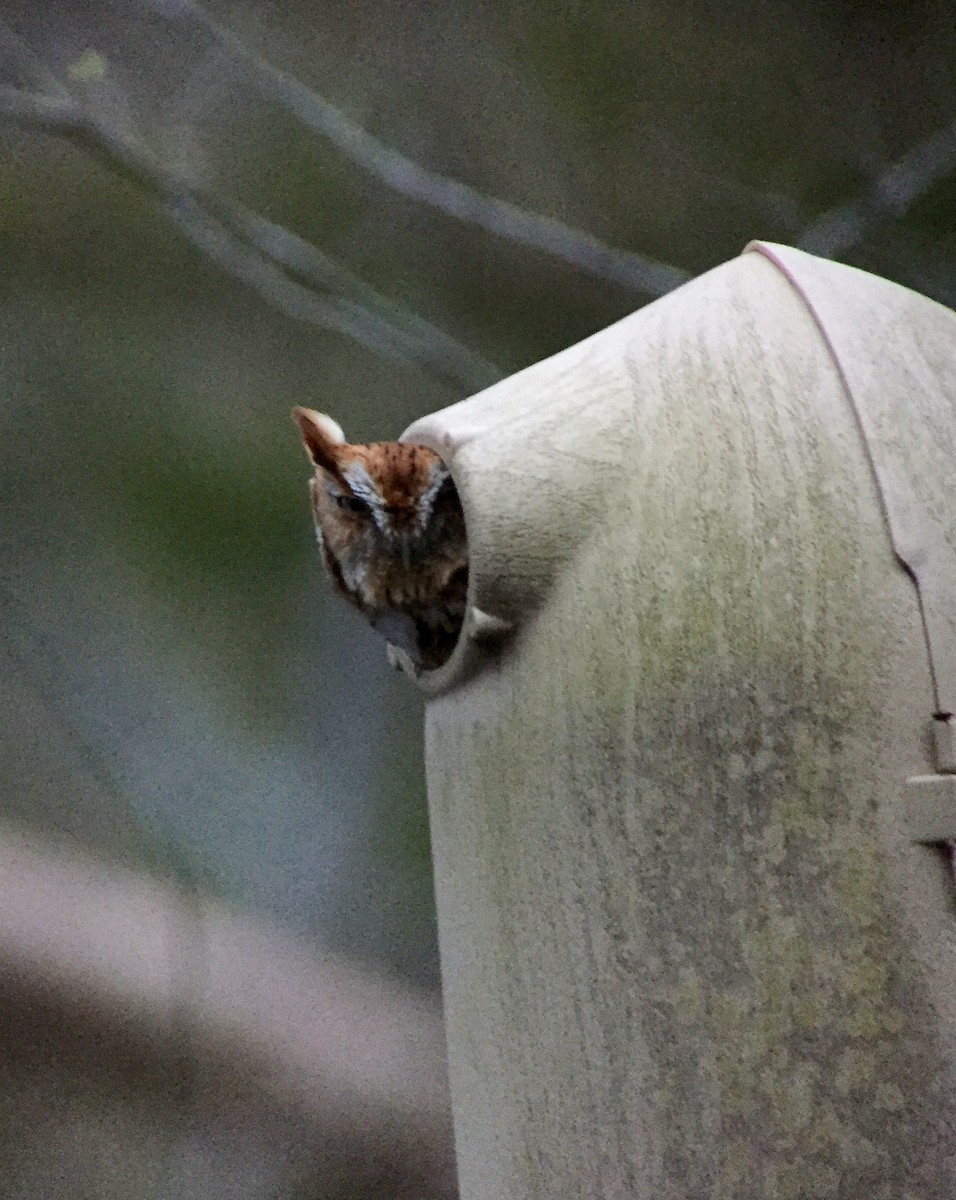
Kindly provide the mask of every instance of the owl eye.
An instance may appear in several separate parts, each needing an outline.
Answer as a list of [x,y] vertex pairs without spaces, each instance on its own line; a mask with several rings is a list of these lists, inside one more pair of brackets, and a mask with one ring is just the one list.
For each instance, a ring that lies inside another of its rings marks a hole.
[[370,510],[368,504],[364,501],[353,495],[345,494],[335,494],[334,499],[336,504],[341,509],[355,513],[366,513]]

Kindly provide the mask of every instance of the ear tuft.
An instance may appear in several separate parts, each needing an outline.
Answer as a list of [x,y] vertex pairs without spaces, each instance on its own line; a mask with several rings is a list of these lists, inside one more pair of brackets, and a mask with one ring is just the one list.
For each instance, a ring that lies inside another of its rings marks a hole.
[[292,416],[300,431],[305,449],[314,464],[334,473],[338,473],[338,447],[345,443],[344,433],[339,425],[332,419],[326,415],[313,410],[297,406],[292,411]]

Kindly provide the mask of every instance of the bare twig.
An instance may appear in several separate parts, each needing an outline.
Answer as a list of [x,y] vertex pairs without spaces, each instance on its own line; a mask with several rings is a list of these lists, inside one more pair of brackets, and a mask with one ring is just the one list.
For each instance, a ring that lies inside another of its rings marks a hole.
[[23,42],[9,26],[0,20],[0,49],[4,50],[18,69],[23,80],[29,80],[30,86],[35,87],[52,96],[66,97],[67,93],[66,87],[33,49]]
[[70,132],[83,121],[81,110],[69,96],[30,93],[14,88],[0,88],[0,117],[20,124],[62,133]]
[[841,256],[863,241],[872,227],[891,217],[899,218],[938,181],[952,174],[956,167],[956,120],[935,132],[892,165],[861,196],[825,211],[799,237],[798,247],[809,252],[829,257]]
[[[66,136],[161,204],[186,236],[224,268],[257,290],[266,300],[288,315],[339,332],[382,356],[429,371],[460,389],[475,391],[502,377],[498,368],[410,310],[384,296],[294,233],[259,216],[248,208],[182,179],[153,156],[131,132],[119,129],[89,109],[55,80],[55,94],[29,93],[16,88],[0,88],[0,119]],[[0,27],[0,35],[8,48],[16,45],[16,37]],[[24,47],[24,60],[37,74],[31,57]]]
[[[387,299],[303,239],[234,202],[215,196],[167,170],[129,131],[92,113],[10,30],[0,27],[0,40],[16,54],[26,73],[43,82],[42,94],[10,88],[0,90],[0,117],[67,136],[159,201],[183,231],[204,252],[288,315],[340,332],[378,353],[408,364],[414,363],[470,392],[501,378],[500,370],[400,304]],[[191,0],[141,0],[144,6],[174,22],[190,21],[212,38],[218,55],[249,70],[260,89],[393,190],[495,234],[543,251],[592,274],[655,297],[688,280],[686,271],[608,246],[595,237],[426,169],[363,130],[322,97],[245,49],[239,39]]]
[[424,366],[440,378],[473,391],[500,379],[501,371],[427,321],[385,297],[303,239],[232,201],[204,202],[199,194],[184,192],[168,201],[167,209],[186,235],[205,253],[256,290],[286,315],[340,332],[374,352],[409,365]]
[[680,268],[639,254],[611,247],[593,235],[478,190],[425,167],[368,133],[331,103],[288,74],[247,50],[236,35],[219,24],[194,0],[141,0],[143,6],[175,22],[191,21],[202,28],[221,48],[252,73],[261,90],[345,154],[350,160],[396,192],[491,233],[544,252],[597,277],[654,297],[664,294],[687,281],[691,276]]

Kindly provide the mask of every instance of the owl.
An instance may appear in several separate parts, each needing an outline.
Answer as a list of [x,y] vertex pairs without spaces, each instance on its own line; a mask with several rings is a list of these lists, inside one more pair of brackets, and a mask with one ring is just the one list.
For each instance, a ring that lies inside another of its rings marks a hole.
[[464,617],[468,575],[468,555],[462,506],[447,467],[436,453],[425,446],[395,442],[348,444],[338,423],[316,411],[297,406],[292,414],[314,468],[310,491],[315,527],[325,565],[336,587],[392,645],[406,652],[416,669],[433,670],[447,659],[456,642]]

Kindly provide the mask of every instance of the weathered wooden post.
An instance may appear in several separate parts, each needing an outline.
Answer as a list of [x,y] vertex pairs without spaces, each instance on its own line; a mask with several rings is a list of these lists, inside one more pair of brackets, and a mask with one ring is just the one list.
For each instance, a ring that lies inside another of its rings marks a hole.
[[947,859],[932,843],[956,837],[956,758],[950,714],[956,711],[956,316],[917,295],[876,278],[781,247],[755,244],[749,252],[588,340],[407,431],[449,460],[466,508],[472,564],[471,612],[452,660],[428,676],[427,757],[453,1097],[463,1200],[875,1198],[951,1200],[956,1191],[956,905]]

